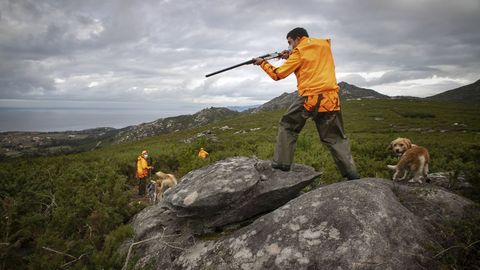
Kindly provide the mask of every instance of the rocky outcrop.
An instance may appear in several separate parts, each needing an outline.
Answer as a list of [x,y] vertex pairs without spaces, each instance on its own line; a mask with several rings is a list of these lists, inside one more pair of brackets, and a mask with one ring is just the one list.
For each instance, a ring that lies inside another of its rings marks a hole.
[[149,265],[156,269],[419,269],[436,267],[432,252],[437,246],[437,235],[452,219],[459,220],[464,216],[465,208],[474,204],[469,200],[438,187],[429,185],[421,186],[400,185],[387,180],[370,178],[338,183],[321,187],[296,197],[301,189],[318,175],[312,168],[296,164],[289,173],[270,169],[268,162],[246,157],[238,157],[224,160],[186,175],[176,187],[166,192],[165,200],[160,204],[145,209],[136,216],[132,222],[135,232],[135,242],[147,240],[136,248],[134,257],[140,258],[136,263],[138,269]]
[[256,216],[279,207],[291,199],[299,195],[300,190],[313,181],[321,173],[316,172],[310,167],[303,165],[293,164],[291,172],[285,172],[271,169],[269,161],[264,161],[254,158],[236,157],[226,159],[206,167],[191,172],[184,176],[175,187],[165,192],[164,200],[159,204],[148,207],[135,216],[132,222],[135,232],[135,237],[132,241],[142,241],[148,239],[154,239],[141,245],[136,252],[141,258],[136,265],[142,266],[152,262],[159,269],[170,269],[175,258],[181,255],[182,251],[205,238],[216,237],[236,228],[252,222]]
[[184,176],[179,184],[165,193],[164,205],[175,212],[178,217],[191,217],[203,219],[202,224],[205,229],[220,227],[229,224],[243,221],[254,216],[277,208],[297,196],[300,191],[320,175],[310,167],[295,164],[289,172],[285,172],[271,169],[270,162],[246,157],[236,157],[227,159],[201,169],[191,172]]
[[219,269],[371,269],[378,266],[382,269],[414,269],[422,258],[416,255],[426,253],[425,247],[429,244],[429,238],[420,218],[405,209],[385,181],[371,179],[331,185],[310,192],[292,201],[280,208],[260,218],[250,225],[221,240],[198,243],[190,248],[190,252],[183,253],[175,262],[176,269],[205,269],[212,264]]
[[185,139],[182,140],[183,143],[189,144],[201,138],[205,138],[207,141],[212,142],[218,142],[219,140],[216,134],[214,133],[210,130],[206,130],[196,134],[195,136]]

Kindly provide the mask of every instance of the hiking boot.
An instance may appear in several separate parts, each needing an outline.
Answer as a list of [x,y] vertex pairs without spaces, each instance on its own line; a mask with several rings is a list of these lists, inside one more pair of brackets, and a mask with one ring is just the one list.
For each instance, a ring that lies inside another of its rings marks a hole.
[[291,165],[277,164],[279,163],[273,162],[272,161],[271,167],[274,169],[278,169],[282,171],[290,171]]
[[356,180],[362,178],[358,175],[359,174],[355,172],[353,173],[349,173],[343,177],[346,177],[347,179],[348,180]]

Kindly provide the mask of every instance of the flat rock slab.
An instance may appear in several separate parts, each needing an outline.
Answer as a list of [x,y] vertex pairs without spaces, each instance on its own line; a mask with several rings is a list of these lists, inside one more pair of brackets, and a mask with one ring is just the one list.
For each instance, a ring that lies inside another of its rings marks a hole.
[[162,204],[172,210],[179,217],[200,218],[204,220],[207,227],[216,227],[244,220],[254,216],[277,208],[292,199],[298,196],[300,191],[321,174],[311,167],[297,164],[293,165],[291,171],[287,172],[272,169],[269,161],[259,160],[255,158],[243,157],[233,157],[220,161],[208,166],[191,172],[184,176],[177,186],[166,191]]

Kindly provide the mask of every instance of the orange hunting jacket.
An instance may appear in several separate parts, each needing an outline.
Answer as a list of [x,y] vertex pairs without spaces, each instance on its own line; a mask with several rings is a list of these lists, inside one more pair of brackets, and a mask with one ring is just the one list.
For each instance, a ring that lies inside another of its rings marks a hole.
[[144,157],[140,155],[137,159],[137,169],[136,174],[137,178],[143,178],[148,176],[149,170],[150,169],[153,167],[149,166],[147,161]]
[[202,149],[202,150],[199,151],[198,156],[200,159],[204,159],[208,157],[209,153],[206,151]]
[[260,66],[273,80],[277,80],[284,79],[292,73],[296,73],[298,94],[307,97],[304,106],[307,110],[312,111],[315,107],[319,95],[321,95],[321,102],[318,112],[336,111],[340,111],[340,101],[338,95],[339,87],[337,84],[335,73],[335,67],[333,57],[331,50],[331,43],[330,39],[319,39],[306,37],[302,37],[298,45],[292,51],[287,60],[278,68],[273,66],[266,61],[263,61]]

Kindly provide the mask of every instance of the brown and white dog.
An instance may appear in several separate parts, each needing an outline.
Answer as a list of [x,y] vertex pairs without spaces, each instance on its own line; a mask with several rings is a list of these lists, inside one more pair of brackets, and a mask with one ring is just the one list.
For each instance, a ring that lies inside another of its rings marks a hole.
[[154,197],[153,199],[153,203],[156,203],[158,200],[163,198],[163,194],[167,189],[172,187],[176,185],[177,184],[177,180],[174,175],[170,174],[166,174],[160,171],[155,173],[158,179],[154,181],[155,180],[151,180],[155,187]]
[[399,138],[401,137],[397,138],[391,142],[388,148],[388,150],[391,150],[395,155],[399,156],[403,155],[404,152],[413,147],[416,147],[417,145],[411,143],[411,140],[407,138]]
[[[398,138],[391,142],[390,147],[395,154],[401,156],[399,162],[395,165],[387,165],[389,169],[395,170],[393,177],[394,182],[396,179],[403,180],[412,172],[415,173],[413,178],[408,181],[411,182],[417,182],[422,183],[422,176],[427,182],[427,176],[429,169],[428,169],[430,158],[428,150],[424,147],[412,144],[410,140],[406,138]],[[403,177],[399,178],[399,174],[403,173]]]

